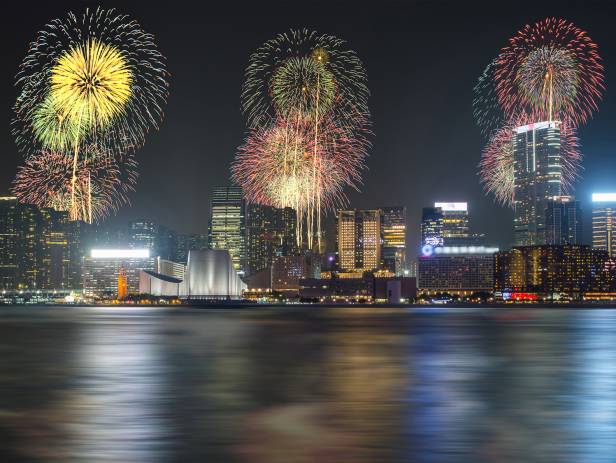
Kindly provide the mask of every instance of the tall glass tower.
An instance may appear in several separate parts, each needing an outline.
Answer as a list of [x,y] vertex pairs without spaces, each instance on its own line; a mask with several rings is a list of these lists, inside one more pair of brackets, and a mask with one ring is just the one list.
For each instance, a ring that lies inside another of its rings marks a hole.
[[562,196],[562,171],[560,153],[560,121],[545,121],[518,127],[514,130],[513,147],[515,172],[514,177],[515,194],[514,217],[514,245],[519,246],[538,245],[546,243],[546,210],[549,199]]
[[446,246],[465,245],[469,245],[471,237],[469,224],[468,203],[464,202],[436,202],[434,205],[435,208],[440,208],[442,212],[442,237]]
[[382,252],[383,268],[397,275],[403,275],[406,268],[406,207],[383,207],[381,223],[383,241]]
[[245,211],[242,188],[234,186],[218,186],[213,189],[210,206],[209,237],[209,247],[212,249],[221,249],[228,250],[231,256],[234,268],[239,271],[243,270],[243,264],[245,260]]
[[616,193],[594,193],[592,196],[593,207],[592,218],[592,231],[593,247],[599,249],[607,251],[611,257],[616,257]]

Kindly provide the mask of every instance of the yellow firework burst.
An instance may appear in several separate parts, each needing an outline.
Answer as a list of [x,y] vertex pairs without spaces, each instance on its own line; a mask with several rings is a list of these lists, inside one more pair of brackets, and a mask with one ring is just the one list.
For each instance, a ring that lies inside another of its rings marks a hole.
[[133,77],[129,64],[121,51],[115,47],[93,38],[71,48],[61,56],[51,71],[51,86],[50,95],[57,111],[73,123],[95,130],[105,127],[125,111],[125,107],[131,96]]

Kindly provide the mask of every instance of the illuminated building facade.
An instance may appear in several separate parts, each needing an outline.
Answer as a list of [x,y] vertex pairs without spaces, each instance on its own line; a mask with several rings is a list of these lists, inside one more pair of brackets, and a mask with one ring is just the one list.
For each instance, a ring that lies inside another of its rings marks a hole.
[[186,265],[157,257],[156,260],[156,273],[172,277],[180,280],[184,280],[185,276],[186,269]]
[[443,216],[442,209],[438,207],[426,207],[422,209],[421,234],[421,246],[429,246],[434,247],[443,246],[444,242],[443,235]]
[[156,271],[144,269],[139,270],[139,294],[160,297],[169,297],[193,300],[222,300],[239,299],[246,286],[242,281],[234,267],[229,252],[225,250],[211,250],[190,250],[186,265],[175,263],[158,259]]
[[463,247],[437,247],[430,253],[425,252],[418,258],[418,287],[423,294],[431,294],[444,293],[467,296],[477,292],[492,292],[493,280],[493,254],[499,249],[480,246],[465,246]]
[[381,248],[382,244],[381,227],[381,210],[346,210],[337,212],[337,240],[339,269],[345,272],[377,271],[381,266]]
[[135,249],[149,249],[152,255],[159,256],[165,259],[175,261],[177,256],[177,237],[175,232],[163,225],[150,221],[134,221],[129,224],[128,237],[129,247]]
[[317,260],[310,256],[302,255],[296,255],[294,256],[282,256],[275,258],[272,266],[271,277],[271,281],[272,289],[289,295],[298,295],[300,288],[300,279],[315,278],[320,274],[320,267]]
[[118,279],[117,300],[125,300],[128,296],[128,282],[125,270],[122,266],[118,275]]
[[199,251],[208,249],[208,238],[207,234],[177,234],[177,241],[176,262],[186,264],[187,262],[189,251]]
[[592,221],[592,242],[594,248],[606,251],[612,258],[616,258],[616,193],[595,193],[592,197],[593,204]]
[[398,276],[403,275],[406,268],[406,207],[382,207],[382,212],[381,223],[383,243],[382,248],[382,253],[383,269],[384,269]]
[[227,250],[231,256],[235,270],[242,271],[245,260],[245,205],[241,188],[234,186],[220,186],[213,189],[210,205],[209,236],[209,247],[212,249]]
[[5,290],[15,289],[19,287],[21,278],[21,271],[20,246],[23,242],[22,229],[20,221],[20,207],[15,197],[0,197],[0,289]]
[[226,250],[190,251],[186,268],[185,279],[179,284],[179,293],[181,298],[202,300],[215,299],[239,299],[243,291],[246,287],[235,268],[230,253]]
[[468,241],[471,237],[470,233],[468,207],[468,203],[464,202],[436,202],[433,208],[441,210],[442,237],[445,245],[453,246],[462,245],[469,245]]
[[20,204],[15,197],[0,197],[0,284],[2,289],[34,289],[43,290],[80,289],[82,284],[81,267],[83,252],[83,243],[88,226],[82,222],[69,222],[67,213],[48,209],[39,209],[32,205]]
[[562,196],[562,170],[560,156],[560,122],[554,121],[545,121],[518,127],[514,131],[514,141],[513,145],[514,159],[514,242],[516,246],[524,246],[546,244],[546,232],[545,213],[549,199]]
[[275,257],[280,256],[290,256],[298,253],[296,238],[296,212],[290,208],[278,208],[257,204],[247,204],[246,209],[246,262],[244,266],[247,275],[252,275],[271,266]]
[[545,213],[546,233],[546,244],[554,245],[581,244],[582,240],[582,223],[580,203],[570,196],[561,196],[552,198],[548,200]]
[[118,294],[118,279],[121,273],[124,273],[126,279],[127,295],[139,294],[139,274],[140,270],[156,271],[156,258],[151,255],[149,249],[92,249],[90,253],[84,257],[84,295],[91,297],[115,298]]
[[613,284],[613,275],[614,269],[609,266],[607,252],[600,250],[594,249],[586,245],[541,245],[535,246],[515,247],[510,251],[496,253],[494,257],[494,290],[503,293],[513,293],[518,292],[533,293],[544,299],[552,299],[556,295],[565,294],[574,299],[581,299],[585,292],[609,291]]
[[69,227],[70,222],[67,211],[60,212],[49,209],[44,209],[40,211],[41,216],[39,249],[40,257],[38,280],[38,287],[46,289],[65,289],[70,288],[70,245],[72,238]]

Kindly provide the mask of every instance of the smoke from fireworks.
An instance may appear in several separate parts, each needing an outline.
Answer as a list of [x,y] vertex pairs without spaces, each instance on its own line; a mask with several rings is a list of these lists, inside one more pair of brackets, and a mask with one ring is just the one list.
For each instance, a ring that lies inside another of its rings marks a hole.
[[71,215],[74,220],[80,213],[77,209],[77,182],[80,177],[76,170],[88,161],[84,153],[84,147],[96,145],[109,155],[122,159],[125,152],[134,150],[143,145],[147,132],[159,126],[163,116],[162,109],[167,97],[167,73],[164,59],[157,48],[152,35],[143,31],[137,22],[124,15],[117,15],[115,11],[98,8],[94,11],[88,9],[79,17],[70,12],[65,18],[52,20],[38,33],[21,65],[16,84],[20,92],[14,107],[13,131],[18,146],[27,158],[47,150],[72,158],[72,168]]
[[[78,214],[75,220],[86,220],[91,216],[94,221],[99,222],[123,205],[129,203],[128,194],[134,190],[137,178],[137,165],[132,154],[123,155],[120,161],[115,157],[100,153],[95,147],[90,146],[83,149],[90,157],[79,162],[75,187]],[[21,202],[35,205],[41,208],[51,208],[62,211],[71,211],[73,160],[61,153],[53,152],[43,152],[38,155],[30,157],[23,166],[18,168],[18,172],[13,183],[12,192]]]

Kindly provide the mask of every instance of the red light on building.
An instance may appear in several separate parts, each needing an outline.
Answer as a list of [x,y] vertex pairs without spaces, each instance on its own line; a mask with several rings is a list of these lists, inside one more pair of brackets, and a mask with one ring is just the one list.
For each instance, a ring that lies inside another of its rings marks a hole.
[[516,301],[536,301],[539,299],[537,294],[531,293],[520,292],[516,293],[512,293],[510,298]]

